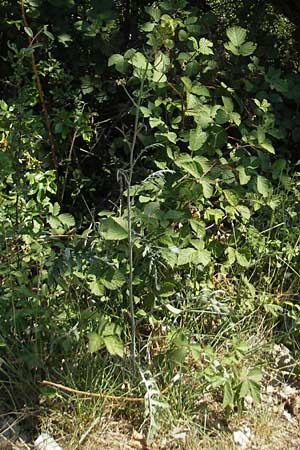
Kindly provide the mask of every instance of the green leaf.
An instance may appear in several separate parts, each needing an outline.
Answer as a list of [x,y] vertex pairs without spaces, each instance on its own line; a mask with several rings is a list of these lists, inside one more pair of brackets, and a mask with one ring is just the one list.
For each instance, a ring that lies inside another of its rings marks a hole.
[[203,238],[205,235],[205,223],[201,221],[198,219],[190,219],[189,222],[192,229],[196,235],[199,239]]
[[49,31],[47,29],[45,24],[44,29],[44,35],[52,41],[54,41],[55,38],[54,38],[53,34]]
[[240,200],[240,198],[236,191],[228,189],[224,189],[223,192],[225,196],[225,197],[229,204],[233,206],[237,206]]
[[30,38],[33,38],[33,33],[32,29],[28,27],[24,27],[24,30],[26,33]]
[[205,86],[200,84],[200,83],[196,83],[192,86],[191,90],[191,94],[192,93],[198,96],[202,96],[209,97],[210,95],[208,88]]
[[203,193],[204,197],[208,199],[212,197],[214,191],[214,187],[210,181],[205,177],[206,178],[201,178],[200,181],[201,187],[202,185]]
[[161,12],[159,8],[154,6],[146,6],[145,9],[146,13],[152,17],[152,19],[158,22],[161,16]]
[[159,297],[162,297],[167,298],[175,294],[175,287],[176,287],[174,283],[166,281],[167,282],[162,282],[158,293]]
[[106,335],[108,336],[103,336],[103,341],[106,347],[106,348],[110,355],[116,355],[122,358],[123,358],[124,354],[124,346],[119,336],[115,335]]
[[97,352],[103,345],[103,337],[98,334],[94,332],[93,332],[88,335],[88,351],[91,353]]
[[219,108],[216,114],[215,120],[218,125],[221,125],[228,122],[229,120],[229,115],[225,112],[224,108]]
[[116,70],[123,74],[126,73],[127,67],[128,67],[128,63],[125,59],[123,55],[119,54],[114,54],[110,56],[108,60],[108,67],[113,66],[115,66]]
[[250,181],[251,177],[252,176],[247,175],[246,172],[245,167],[243,166],[238,166],[237,168],[239,179],[239,181],[241,185],[245,185]]
[[244,205],[238,205],[236,208],[237,210],[244,219],[249,220],[251,216],[251,213],[248,207]]
[[60,206],[56,201],[53,206],[53,208],[52,212],[53,216],[57,216],[59,214],[60,210]]
[[278,179],[282,174],[285,168],[287,163],[286,160],[282,159],[277,159],[272,165],[271,171],[273,180],[274,179]]
[[165,123],[164,123],[162,119],[154,117],[150,117],[149,122],[150,127],[152,128],[157,127],[161,127],[165,129],[167,128]]
[[61,222],[64,225],[70,228],[75,226],[75,221],[74,217],[70,214],[69,213],[59,214],[58,218]]
[[189,77],[184,76],[180,78],[182,79],[181,80],[184,85],[186,92],[191,92],[192,88],[192,82]]
[[170,142],[176,144],[177,140],[177,136],[175,132],[171,132],[169,131],[165,133],[157,133],[156,136],[163,137],[164,137]]
[[252,54],[253,54],[257,47],[257,45],[251,41],[248,41],[246,42],[240,46],[239,51],[240,55],[244,56],[248,56]]
[[248,379],[257,383],[260,383],[263,377],[263,373],[261,368],[260,367],[256,367],[252,369],[248,372]]
[[167,70],[170,63],[170,61],[169,56],[161,52],[160,52],[155,56],[153,75],[153,81],[159,83],[163,83],[167,81],[167,77],[166,77],[165,73]]
[[187,95],[187,107],[189,111],[189,115],[190,114],[193,112],[197,113],[197,111],[200,111],[202,107],[202,103],[199,98],[195,95],[193,94],[188,92]]
[[270,141],[266,139],[265,141],[260,143],[260,147],[272,154],[275,154],[275,150],[271,142],[272,141]]
[[101,282],[105,288],[109,289],[110,290],[115,290],[120,288],[124,285],[126,281],[125,277],[119,270],[112,268],[108,270],[100,277],[99,282]]
[[184,361],[187,354],[188,348],[187,346],[181,345],[183,346],[176,347],[168,352],[167,355],[167,359],[169,363],[177,365],[181,365]]
[[204,267],[210,263],[210,253],[206,250],[198,250],[194,248],[189,247],[189,248],[180,249],[179,252],[177,261],[177,265],[179,266],[187,264],[191,264],[200,265],[204,266]]
[[196,52],[199,52],[199,46],[197,40],[194,36],[191,36],[187,39],[192,42],[193,48]]
[[63,33],[59,35],[58,36],[58,41],[64,45],[66,47],[68,47],[69,43],[70,42],[72,41],[72,37],[68,34],[67,33]]
[[225,249],[225,254],[227,255],[227,259],[226,263],[227,265],[231,265],[235,262],[236,258],[236,254],[235,249],[231,247],[227,247],[226,251]]
[[187,354],[187,347],[183,347],[183,346],[174,349],[168,353],[168,362],[170,362],[174,364],[179,365],[183,364],[186,356]]
[[214,149],[219,149],[223,147],[227,142],[228,138],[226,131],[222,127],[218,125],[215,125],[210,128],[210,135],[209,142],[210,142]]
[[250,375],[251,371],[245,376],[247,377],[241,384],[240,390],[239,393],[239,397],[240,399],[244,399],[247,395],[251,395],[251,396],[256,403],[259,403],[261,399],[260,398],[260,386],[259,382],[255,381],[256,380],[251,379]]
[[201,178],[203,171],[201,165],[195,160],[190,156],[187,154],[183,154],[178,157],[175,161],[176,166],[182,169],[186,172],[193,176],[195,178]]
[[154,69],[153,72],[153,82],[160,83],[165,83],[167,80],[167,78],[165,74]]
[[100,233],[103,239],[108,240],[120,240],[127,239],[128,235],[128,225],[127,221],[123,218],[111,217],[104,219],[101,222],[101,231]]
[[207,250],[196,250],[192,258],[192,263],[196,265],[200,265],[204,267],[205,267],[210,263],[211,259],[210,252]]
[[120,326],[115,323],[111,322],[110,322],[104,317],[102,317],[101,320],[100,326],[98,331],[103,337],[105,336],[109,336],[113,335],[120,336],[122,331]]
[[150,218],[155,219],[159,219],[160,217],[160,203],[158,202],[149,202],[145,205],[144,210],[144,216]]
[[177,262],[177,255],[179,251],[179,249],[171,248],[164,248],[160,250],[160,254],[161,256],[168,265],[169,267],[174,268]]
[[133,66],[139,69],[145,70],[149,67],[149,63],[144,55],[140,52],[136,52],[133,56],[131,60]]
[[211,107],[207,105],[203,105],[197,109],[188,110],[185,114],[188,116],[194,116],[196,122],[202,129],[206,129],[209,125],[213,123],[213,119],[211,109]]
[[251,395],[253,399],[256,403],[260,403],[261,399],[260,392],[260,384],[257,383],[251,380],[249,380],[250,389]]
[[234,26],[227,29],[226,32],[227,35],[232,44],[237,47],[241,46],[245,41],[247,32],[244,28],[238,26]]
[[206,141],[208,136],[206,132],[202,131],[202,129],[199,125],[196,129],[190,130],[189,139],[189,149],[193,151],[196,151],[200,149]]
[[205,38],[201,38],[199,42],[199,52],[204,55],[209,55],[214,54],[213,49],[212,51],[213,43]]
[[92,294],[93,294],[96,296],[102,297],[105,293],[105,289],[103,285],[101,284],[96,280],[95,280],[88,283],[88,286]]
[[176,315],[181,314],[182,311],[179,309],[174,307],[173,305],[169,304],[165,304],[166,310],[167,308],[169,312],[170,311],[172,314]]
[[163,53],[164,52],[158,52],[155,58],[154,65],[154,69],[159,72],[161,73],[165,73],[168,68],[170,64],[170,59],[168,55]]
[[236,259],[239,265],[243,267],[248,268],[251,264],[251,254],[248,249],[239,249],[235,251],[235,253]]
[[201,344],[193,343],[195,344],[190,344],[190,346],[189,346],[192,356],[195,360],[200,360],[203,355],[203,348],[199,345]]
[[224,45],[225,49],[229,51],[235,55],[238,56],[240,55],[238,47],[236,47],[230,42],[226,42],[228,43],[224,43]]
[[48,222],[51,228],[57,233],[63,233],[64,229],[63,230],[62,225],[60,221],[57,217],[51,216],[50,215],[47,219]]
[[239,113],[233,112],[229,115],[231,123],[233,121],[238,127],[241,123],[241,117]]
[[191,263],[193,262],[193,258],[196,251],[196,249],[192,248],[183,248],[185,249],[180,249],[179,252],[177,261],[177,265],[179,266]]
[[184,41],[188,39],[188,34],[185,30],[181,29],[180,29],[178,33],[179,42],[180,41]]
[[222,100],[224,105],[224,108],[227,113],[229,113],[233,112],[234,108],[233,102],[231,98],[230,97],[226,97],[222,96]]
[[268,196],[272,189],[272,187],[270,183],[265,177],[258,175],[257,178],[257,189],[260,194],[264,197],[268,197]]
[[152,32],[156,25],[155,22],[147,22],[143,24],[140,29],[145,32]]
[[6,112],[8,111],[8,107],[7,103],[3,100],[1,98],[0,103],[0,107],[2,111]]
[[233,407],[234,405],[234,393],[232,385],[231,380],[226,380],[224,384],[223,397],[223,406],[226,407]]
[[196,156],[192,159],[195,161],[200,164],[201,167],[203,172],[205,172],[209,171],[210,167],[211,167],[211,163],[209,159],[203,156]]

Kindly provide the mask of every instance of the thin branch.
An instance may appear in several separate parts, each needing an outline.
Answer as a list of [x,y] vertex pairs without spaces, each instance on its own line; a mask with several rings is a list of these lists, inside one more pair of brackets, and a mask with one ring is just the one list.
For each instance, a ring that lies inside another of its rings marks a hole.
[[144,402],[144,398],[143,397],[139,397],[117,396],[107,394],[90,392],[71,388],[64,385],[45,380],[44,379],[41,383],[44,385],[48,385],[67,392],[96,398],[100,398],[118,401],[139,402]]
[[[56,171],[58,168],[58,163],[57,159],[55,146],[51,128],[51,123],[49,117],[48,111],[46,106],[44,93],[39,73],[37,68],[35,56],[33,51],[32,56],[32,68],[36,81],[37,88],[39,93],[40,102],[42,107],[45,123],[47,129],[51,155],[52,163]],[[26,15],[24,3],[24,0],[21,0],[21,10],[23,23],[24,27],[29,28],[29,26]],[[28,39],[29,47],[31,47],[33,43],[34,39],[36,39],[37,35],[32,39],[28,34]]]

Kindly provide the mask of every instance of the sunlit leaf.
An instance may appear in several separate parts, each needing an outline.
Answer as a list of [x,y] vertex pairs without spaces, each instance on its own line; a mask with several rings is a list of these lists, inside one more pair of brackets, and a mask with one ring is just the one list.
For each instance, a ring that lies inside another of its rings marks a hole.
[[103,337],[98,334],[94,332],[93,332],[88,335],[88,351],[91,353],[97,352],[103,345]]
[[227,36],[234,46],[238,47],[242,45],[245,41],[247,32],[244,28],[238,26],[235,26],[228,28],[226,31]]
[[127,239],[128,235],[128,224],[126,220],[122,218],[112,217],[108,217],[110,218],[103,219],[101,222],[101,235],[103,239],[108,240],[120,240]]
[[124,355],[124,346],[119,336],[115,335],[106,335],[108,336],[103,336],[103,341],[105,345],[108,352],[112,355],[116,355],[121,357],[121,359]]

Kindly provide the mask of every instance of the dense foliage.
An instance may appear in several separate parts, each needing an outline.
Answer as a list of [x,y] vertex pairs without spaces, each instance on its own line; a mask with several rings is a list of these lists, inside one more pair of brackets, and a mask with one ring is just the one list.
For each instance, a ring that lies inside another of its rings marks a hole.
[[[74,0],[30,0],[18,2],[2,2],[1,36],[0,165],[0,233],[1,239],[0,298],[2,379],[6,388],[2,401],[12,398],[18,407],[44,392],[37,383],[48,376],[67,383],[68,377],[59,367],[76,360],[79,367],[98,368],[98,379],[72,375],[72,382],[79,388],[95,389],[113,361],[115,384],[127,380],[129,391],[146,392],[146,411],[149,417],[149,438],[158,426],[154,412],[168,404],[160,402],[160,385],[172,384],[176,370],[189,379],[194,373],[203,391],[223,392],[223,407],[241,406],[247,394],[258,400],[262,371],[243,332],[251,322],[265,320],[276,339],[296,349],[300,330],[299,307],[299,230],[300,184],[298,167],[300,82],[294,20],[274,2],[254,2],[249,10],[245,2],[203,2],[179,0],[158,2]],[[139,386],[128,369],[133,359],[144,384]],[[220,343],[226,347],[222,357],[218,356]],[[29,388],[20,396],[25,382]]]

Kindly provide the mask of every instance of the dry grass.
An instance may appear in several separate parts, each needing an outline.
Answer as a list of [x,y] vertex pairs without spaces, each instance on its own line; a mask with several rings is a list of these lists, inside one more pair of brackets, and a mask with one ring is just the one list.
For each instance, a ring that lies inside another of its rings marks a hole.
[[88,423],[75,423],[74,418],[64,425],[65,433],[59,433],[58,425],[64,419],[55,416],[60,413],[53,411],[52,416],[43,419],[44,431],[52,431],[56,427],[56,436],[64,450],[157,450],[236,450],[240,448],[234,443],[233,432],[247,426],[251,431],[251,438],[245,450],[293,450],[300,449],[300,431],[297,417],[287,417],[283,414],[283,409],[275,411],[272,406],[260,405],[249,411],[233,415],[227,423],[223,423],[223,429],[211,429],[204,432],[199,431],[202,425],[198,428],[190,423],[182,423],[172,430],[166,430],[159,433],[155,442],[148,448],[141,441],[131,439],[135,426],[125,419],[115,420],[111,411],[98,417],[95,410],[95,417]]

